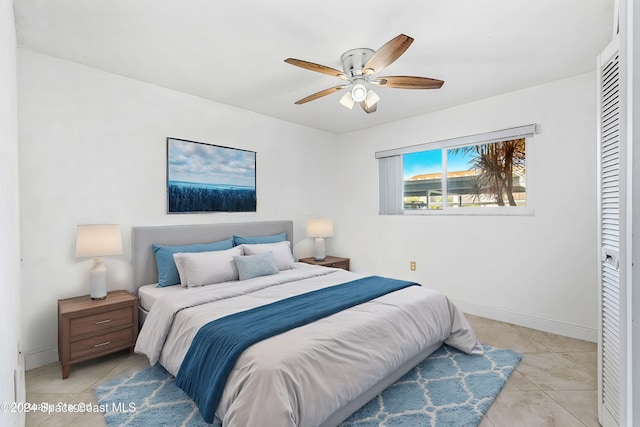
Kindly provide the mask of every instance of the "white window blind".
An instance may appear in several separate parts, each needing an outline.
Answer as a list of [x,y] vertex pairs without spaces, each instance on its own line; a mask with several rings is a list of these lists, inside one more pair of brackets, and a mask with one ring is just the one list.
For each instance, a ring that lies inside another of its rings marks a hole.
[[379,188],[380,214],[387,215],[402,214],[403,185],[403,169],[402,156],[396,155],[380,159],[379,164]]

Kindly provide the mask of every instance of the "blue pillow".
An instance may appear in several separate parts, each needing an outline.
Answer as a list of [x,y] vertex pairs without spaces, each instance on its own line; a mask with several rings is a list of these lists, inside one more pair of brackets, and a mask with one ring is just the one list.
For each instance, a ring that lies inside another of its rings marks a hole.
[[286,232],[275,235],[260,236],[250,237],[246,237],[233,235],[233,243],[235,247],[242,244],[259,244],[276,243],[288,240],[287,239]]
[[158,287],[164,287],[174,285],[180,283],[179,274],[173,256],[176,253],[183,253],[204,252],[231,249],[233,246],[233,239],[229,238],[222,241],[209,243],[177,246],[162,246],[153,244],[152,248],[155,253],[158,273]]
[[257,277],[275,274],[279,272],[278,268],[275,263],[274,257],[272,252],[267,252],[258,255],[236,256],[233,257],[239,276],[239,280],[245,280]]

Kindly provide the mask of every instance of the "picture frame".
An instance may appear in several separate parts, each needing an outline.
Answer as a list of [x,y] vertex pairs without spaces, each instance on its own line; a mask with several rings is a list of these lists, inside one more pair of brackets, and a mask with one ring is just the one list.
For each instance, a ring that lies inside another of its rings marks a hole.
[[226,212],[257,212],[256,176],[256,152],[247,150],[175,138],[167,137],[167,214]]

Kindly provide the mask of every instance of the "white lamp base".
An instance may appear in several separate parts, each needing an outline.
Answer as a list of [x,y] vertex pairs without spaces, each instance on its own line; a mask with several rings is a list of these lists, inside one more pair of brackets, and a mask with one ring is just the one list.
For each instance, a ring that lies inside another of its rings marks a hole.
[[316,237],[318,238],[315,238],[315,253],[314,258],[315,260],[320,261],[325,260],[326,256],[326,254],[324,238],[320,237]]
[[91,299],[96,300],[101,300],[106,298],[107,292],[107,270],[102,258],[95,258],[95,263],[93,267],[90,271],[90,293]]

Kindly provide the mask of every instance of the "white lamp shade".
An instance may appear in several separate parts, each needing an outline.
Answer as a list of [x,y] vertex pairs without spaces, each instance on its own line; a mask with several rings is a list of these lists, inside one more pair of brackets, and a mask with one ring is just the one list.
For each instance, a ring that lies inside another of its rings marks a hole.
[[380,99],[380,98],[373,90],[369,90],[366,97],[365,102],[367,108],[370,108],[376,104]]
[[329,219],[321,218],[323,219],[312,219],[308,220],[307,225],[307,237],[330,237],[334,235],[333,220]]
[[76,253],[76,257],[101,257],[105,256],[118,255],[122,254],[122,240],[120,228],[119,224],[93,224],[89,225],[77,225]]
[[351,92],[346,92],[343,96],[340,101],[341,104],[347,108],[352,109],[355,103],[352,97]]

